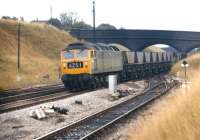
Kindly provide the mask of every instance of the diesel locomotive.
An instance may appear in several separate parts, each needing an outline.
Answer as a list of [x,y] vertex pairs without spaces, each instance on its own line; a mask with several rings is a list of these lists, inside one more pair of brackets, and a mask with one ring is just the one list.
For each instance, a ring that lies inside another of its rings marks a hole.
[[66,48],[61,51],[61,79],[67,89],[72,90],[77,90],[89,88],[95,88],[107,85],[107,76],[111,74],[118,74],[118,81],[124,81],[128,80],[141,78],[146,76],[150,76],[162,72],[169,70],[171,64],[180,57],[172,53],[164,53],[142,52],[133,52],[124,46],[119,44],[110,44],[96,43],[96,44],[88,42],[76,42],[78,43],[69,44]]

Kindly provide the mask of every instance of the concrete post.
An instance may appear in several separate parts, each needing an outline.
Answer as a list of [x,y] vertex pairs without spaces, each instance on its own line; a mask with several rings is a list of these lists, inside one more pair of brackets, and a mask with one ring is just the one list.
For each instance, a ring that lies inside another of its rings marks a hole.
[[110,94],[114,94],[116,92],[117,80],[117,75],[109,75],[108,80],[109,78],[109,90]]

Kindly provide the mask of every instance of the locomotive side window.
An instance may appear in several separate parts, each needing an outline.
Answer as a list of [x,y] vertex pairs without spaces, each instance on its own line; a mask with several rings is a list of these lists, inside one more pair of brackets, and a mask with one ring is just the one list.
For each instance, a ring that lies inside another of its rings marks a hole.
[[96,57],[96,51],[91,51],[90,54],[91,59],[92,58]]

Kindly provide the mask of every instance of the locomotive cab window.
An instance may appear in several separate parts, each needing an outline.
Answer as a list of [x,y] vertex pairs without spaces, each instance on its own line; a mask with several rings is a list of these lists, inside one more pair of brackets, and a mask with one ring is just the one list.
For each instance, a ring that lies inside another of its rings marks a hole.
[[88,51],[86,50],[81,50],[77,51],[77,55],[76,53],[77,58],[87,58],[88,56]]
[[64,58],[69,59],[74,58],[74,53],[72,52],[64,52],[63,55]]

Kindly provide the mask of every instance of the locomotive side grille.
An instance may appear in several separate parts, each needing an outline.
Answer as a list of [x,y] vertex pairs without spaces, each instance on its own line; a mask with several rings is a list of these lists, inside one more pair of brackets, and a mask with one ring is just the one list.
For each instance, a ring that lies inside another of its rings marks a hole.
[[68,68],[71,69],[79,68],[83,68],[83,62],[70,62],[68,63],[67,64]]

